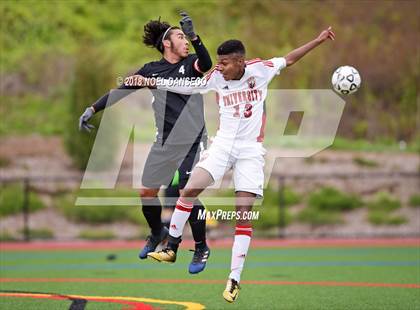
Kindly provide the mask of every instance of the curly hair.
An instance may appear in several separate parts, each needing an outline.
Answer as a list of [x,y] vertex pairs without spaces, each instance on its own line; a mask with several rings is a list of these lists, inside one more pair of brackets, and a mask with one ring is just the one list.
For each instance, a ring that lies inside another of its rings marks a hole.
[[[165,33],[165,39],[169,37],[172,29],[179,29],[179,27],[171,27],[169,23],[160,21],[160,16],[158,20],[151,20],[144,26],[143,43],[147,46],[152,48],[156,48],[159,52],[163,53],[163,47],[162,40]],[[170,28],[169,32],[167,30]]]

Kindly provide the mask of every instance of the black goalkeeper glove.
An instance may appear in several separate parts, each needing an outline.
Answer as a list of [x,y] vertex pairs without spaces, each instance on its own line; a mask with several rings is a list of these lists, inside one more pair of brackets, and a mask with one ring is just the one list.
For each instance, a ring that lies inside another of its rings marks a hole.
[[94,110],[92,107],[88,107],[79,119],[79,130],[83,130],[83,129],[89,132],[92,131],[90,130],[96,127],[91,124],[88,124],[89,119],[95,114]]
[[192,20],[186,12],[181,12],[180,14],[182,17],[180,23],[182,30],[188,38],[190,40],[192,40],[196,38],[197,37],[194,31],[193,23]]

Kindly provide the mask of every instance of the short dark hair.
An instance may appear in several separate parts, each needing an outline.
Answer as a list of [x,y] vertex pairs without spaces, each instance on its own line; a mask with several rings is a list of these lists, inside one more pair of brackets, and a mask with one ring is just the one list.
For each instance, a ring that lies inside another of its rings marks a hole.
[[[160,18],[157,20],[152,20],[147,23],[144,27],[143,43],[147,46],[158,49],[159,52],[163,53],[163,45],[162,43],[164,33],[166,40],[169,36],[172,29],[179,29],[179,27],[171,27],[169,23],[160,20]],[[169,32],[167,30],[170,28]]]
[[236,53],[241,55],[245,55],[245,48],[243,44],[240,40],[233,39],[223,42],[217,49],[217,54],[220,55],[227,55]]

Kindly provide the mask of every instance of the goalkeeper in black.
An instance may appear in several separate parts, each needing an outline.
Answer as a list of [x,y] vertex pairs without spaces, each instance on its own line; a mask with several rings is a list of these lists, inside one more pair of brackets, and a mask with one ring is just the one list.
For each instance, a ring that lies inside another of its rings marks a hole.
[[[207,144],[207,134],[204,121],[203,99],[201,95],[184,95],[152,89],[154,99],[152,104],[155,117],[155,124],[157,129],[156,140],[152,146],[145,164],[142,179],[143,188],[139,191],[142,204],[142,210],[151,230],[146,244],[139,254],[140,259],[147,259],[147,254],[154,251],[159,244],[168,238],[168,229],[162,224],[161,217],[162,208],[158,193],[161,186],[171,186],[175,174],[178,185],[181,190],[187,182],[193,167],[199,159],[200,149]],[[147,63],[135,73],[141,76],[167,79],[172,78],[201,78],[205,72],[211,68],[212,62],[208,52],[200,38],[195,34],[191,18],[185,13],[181,13],[180,28],[158,20],[149,21],[144,27],[143,43],[149,47],[155,48],[163,55],[160,60]],[[206,243],[206,232],[205,219],[198,219],[199,210],[205,209],[198,199],[194,204],[189,220],[195,244],[195,249],[192,261],[189,266],[189,273],[198,273],[204,270],[210,251]],[[121,95],[112,97],[106,94],[86,110],[80,118],[78,127],[89,131],[94,127],[87,121],[95,114],[128,95],[129,91]],[[136,89],[140,88],[127,85],[122,85],[119,89]],[[190,41],[197,54],[189,54]],[[175,125],[182,114],[182,124],[174,129]]]

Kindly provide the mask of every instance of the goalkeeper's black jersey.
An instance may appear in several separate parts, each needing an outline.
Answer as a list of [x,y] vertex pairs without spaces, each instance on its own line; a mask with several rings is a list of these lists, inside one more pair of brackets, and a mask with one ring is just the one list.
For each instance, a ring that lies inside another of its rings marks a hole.
[[[157,129],[156,142],[163,144],[190,144],[201,140],[205,141],[207,137],[204,120],[203,100],[202,96],[198,94],[192,95],[184,95],[155,89],[152,90],[154,97],[153,106],[155,117],[155,122]],[[148,77],[158,77],[166,79],[173,78],[197,78],[202,77],[202,73],[210,69],[212,64],[211,59],[205,47],[198,36],[191,43],[197,54],[191,54],[177,63],[171,64],[163,58],[159,61],[152,62],[148,63],[135,73]],[[96,112],[102,110],[106,107],[118,101],[131,92],[120,92],[108,102],[109,96],[109,92],[103,96],[96,102],[92,106]],[[135,89],[135,87],[121,85],[120,89]]]
[[[155,117],[155,122],[157,129],[157,143],[180,144],[189,144],[195,141],[199,132],[201,137],[206,139],[206,132],[204,120],[203,98],[201,94],[185,95],[153,89],[152,91],[154,99],[152,103]],[[145,65],[135,73],[147,77],[162,78],[166,79],[187,78],[199,78],[203,75],[195,68],[197,59],[196,54],[192,54],[175,64],[171,64],[163,58],[159,61],[151,62]],[[182,119],[182,123],[177,124],[173,133],[172,131],[180,115],[184,110],[184,108],[189,109],[184,112]]]
[[[201,94],[186,95],[155,89],[151,89],[154,98],[152,103],[157,131],[156,136],[156,142],[162,144],[191,144],[195,142],[203,141],[207,141],[207,133],[205,127],[204,118],[203,99]],[[147,77],[162,78],[166,79],[185,78],[199,78],[203,76],[198,70],[198,58],[196,54],[191,54],[177,63],[172,64],[163,58],[161,60],[152,62],[146,64],[135,73]],[[128,92],[120,92],[111,98],[109,92],[103,96],[96,102],[92,106],[97,112],[117,102],[132,92]],[[129,89],[133,91],[142,87],[120,85],[119,89]],[[177,122],[182,112],[181,122]],[[187,110],[183,113],[185,107]]]

